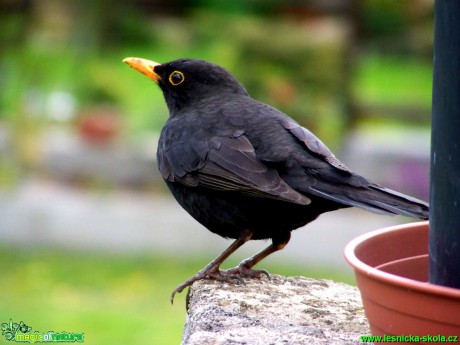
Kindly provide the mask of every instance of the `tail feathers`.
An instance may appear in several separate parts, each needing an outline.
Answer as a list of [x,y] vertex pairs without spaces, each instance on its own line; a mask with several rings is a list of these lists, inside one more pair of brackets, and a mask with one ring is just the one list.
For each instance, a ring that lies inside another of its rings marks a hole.
[[421,200],[415,198],[381,186],[373,184],[367,187],[358,188],[354,187],[344,188],[330,185],[322,186],[327,188],[318,188],[319,186],[310,187],[310,193],[350,206],[361,208],[374,213],[388,215],[399,215],[422,219],[429,219],[429,204]]

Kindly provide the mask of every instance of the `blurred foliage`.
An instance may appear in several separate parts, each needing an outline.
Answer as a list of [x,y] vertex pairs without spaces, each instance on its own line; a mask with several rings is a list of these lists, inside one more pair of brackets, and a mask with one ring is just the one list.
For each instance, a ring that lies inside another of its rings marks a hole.
[[407,11],[408,6],[414,6],[406,2],[402,1],[372,0],[367,0],[364,9],[363,17],[364,21],[363,26],[365,26],[367,32],[370,37],[400,34],[407,30],[410,24],[408,20]]
[[[207,263],[205,259],[182,259],[153,256],[118,256],[109,254],[81,253],[52,250],[39,250],[29,247],[15,250],[0,247],[0,289],[4,297],[0,301],[0,322],[6,322],[11,318],[16,322],[22,321],[37,331],[74,332],[84,332],[85,344],[179,344],[185,320],[185,292],[176,296],[174,306],[170,304],[169,297],[173,288]],[[318,268],[313,271],[305,272],[305,268],[279,265],[263,266],[273,272],[293,275],[305,275],[353,283],[353,277],[342,273]],[[230,261],[228,265],[236,265],[236,261]]]
[[[431,101],[432,93],[431,89],[432,77],[432,63],[423,59],[408,59],[403,57],[393,56],[387,57],[375,54],[369,54],[359,65],[356,71],[356,75],[354,81],[354,88],[356,93],[360,92],[361,98],[363,103],[378,105],[409,106],[413,106],[428,110],[431,106]],[[425,121],[430,120],[427,117]]]
[[[57,90],[64,90],[75,96],[79,109],[99,103],[110,103],[119,107],[125,116],[126,132],[131,137],[143,130],[159,130],[168,115],[160,92],[147,80],[129,70],[120,60],[126,56],[141,56],[162,62],[182,57],[194,57],[211,60],[225,66],[240,78],[253,96],[280,108],[314,130],[332,144],[339,144],[335,138],[346,127],[349,120],[345,104],[347,95],[344,90],[343,72],[349,41],[350,25],[342,20],[319,20],[327,16],[307,2],[303,7],[293,1],[284,3],[274,0],[266,2],[256,1],[173,1],[168,5],[161,1],[146,2],[138,1],[134,5],[119,1],[73,1],[63,2],[47,0],[25,2],[22,9],[5,7],[0,22],[3,50],[0,56],[1,87],[3,91],[0,96],[0,119],[13,120],[24,105],[28,94],[35,93],[37,103],[28,106],[34,108],[35,120],[46,115],[46,103],[50,93]],[[407,31],[411,24],[409,6],[404,2],[379,1],[362,1],[360,25],[370,38],[391,35],[394,41],[400,32]],[[380,81],[369,75],[356,83],[360,88],[353,96],[359,102],[362,98],[366,103],[367,90],[385,88],[387,84],[377,85]],[[352,65],[366,64],[366,54]],[[397,64],[402,59],[382,61],[386,65]],[[290,13],[307,16],[301,21]],[[410,64],[411,58],[402,64]]]

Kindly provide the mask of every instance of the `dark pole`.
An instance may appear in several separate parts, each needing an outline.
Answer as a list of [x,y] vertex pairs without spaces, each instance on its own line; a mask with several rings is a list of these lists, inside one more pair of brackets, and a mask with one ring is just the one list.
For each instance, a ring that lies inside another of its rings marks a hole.
[[460,0],[435,0],[434,48],[434,64],[432,121],[431,178],[431,193],[430,202],[431,206],[429,243],[430,265],[430,282],[434,284],[460,288]]

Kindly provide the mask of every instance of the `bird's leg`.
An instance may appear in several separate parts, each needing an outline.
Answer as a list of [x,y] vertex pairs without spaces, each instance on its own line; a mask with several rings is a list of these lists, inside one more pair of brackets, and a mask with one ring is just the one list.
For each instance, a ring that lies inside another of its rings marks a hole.
[[245,243],[251,239],[252,235],[252,230],[247,230],[242,232],[239,238],[234,241],[229,247],[200,271],[182,283],[172,292],[171,297],[171,304],[173,303],[174,297],[176,293],[180,293],[187,287],[192,285],[196,281],[204,279],[213,279],[223,281],[228,281],[237,280],[242,281],[239,274],[234,275],[230,273],[228,274],[222,274],[219,268],[222,263],[234,252]]
[[245,277],[251,277],[260,278],[265,275],[266,277],[270,279],[269,273],[265,270],[260,270],[252,269],[252,267],[265,258],[269,255],[284,248],[290,240],[290,232],[288,232],[285,237],[281,238],[272,238],[272,244],[267,247],[258,253],[242,261],[238,266],[221,273],[229,274],[234,276]]

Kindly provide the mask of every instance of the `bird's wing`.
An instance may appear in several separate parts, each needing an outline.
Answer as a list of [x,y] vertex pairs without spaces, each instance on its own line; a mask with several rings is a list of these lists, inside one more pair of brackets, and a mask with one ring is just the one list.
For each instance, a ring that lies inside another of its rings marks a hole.
[[294,121],[288,118],[284,118],[280,121],[284,128],[290,131],[292,135],[305,144],[306,147],[312,152],[320,156],[333,167],[346,172],[351,172],[348,167],[335,157],[335,156],[327,147],[324,143],[311,132]]
[[221,137],[214,137],[208,140],[193,139],[167,148],[160,147],[158,153],[159,168],[162,175],[167,181],[179,183],[191,187],[203,187],[220,191],[232,191],[252,196],[281,200],[305,205],[311,202],[309,198],[297,192],[281,179],[277,171],[268,167],[257,159],[254,148],[248,139],[239,132],[237,136]]

